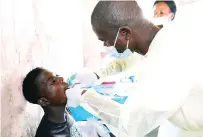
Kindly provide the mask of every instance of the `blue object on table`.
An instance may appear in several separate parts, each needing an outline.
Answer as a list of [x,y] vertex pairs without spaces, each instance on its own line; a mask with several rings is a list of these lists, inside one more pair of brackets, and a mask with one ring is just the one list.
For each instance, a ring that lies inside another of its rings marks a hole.
[[[128,97],[129,96],[124,96],[114,95],[114,97],[112,97],[112,100],[118,103],[123,104],[124,104],[124,103]],[[98,85],[91,88],[95,89],[96,92],[102,95],[105,95],[104,92],[106,89],[105,87],[104,89],[102,85]]]
[[108,95],[110,94],[105,94],[105,90],[112,89],[113,89],[113,85],[107,85],[109,86],[105,85],[95,85],[90,88],[92,88],[98,93],[102,95]]
[[125,96],[113,95],[115,96],[111,99],[118,103],[122,104],[126,103],[125,102],[128,97],[129,96]]
[[101,85],[97,85],[90,87],[92,88],[98,93],[103,95],[102,91],[104,90]]
[[73,117],[75,121],[86,121],[90,118],[93,118],[97,120],[100,119],[90,113],[81,106],[76,106],[78,107],[68,107],[69,111],[70,109],[71,114]]
[[134,81],[134,76],[130,76],[129,78],[133,84]]

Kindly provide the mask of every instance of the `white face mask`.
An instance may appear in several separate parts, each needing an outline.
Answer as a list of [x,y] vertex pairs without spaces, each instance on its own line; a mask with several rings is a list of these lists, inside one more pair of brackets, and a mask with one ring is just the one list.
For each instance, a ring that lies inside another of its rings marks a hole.
[[164,25],[170,22],[171,21],[170,16],[164,16],[166,17],[162,17],[154,18],[152,21],[152,23],[155,25]]
[[127,42],[126,50],[122,53],[118,53],[117,49],[115,47],[117,40],[120,29],[120,27],[117,33],[116,38],[114,42],[114,45],[113,46],[105,47],[108,52],[110,55],[111,56],[117,58],[125,58],[131,55],[132,53],[132,51],[128,48],[129,40]]

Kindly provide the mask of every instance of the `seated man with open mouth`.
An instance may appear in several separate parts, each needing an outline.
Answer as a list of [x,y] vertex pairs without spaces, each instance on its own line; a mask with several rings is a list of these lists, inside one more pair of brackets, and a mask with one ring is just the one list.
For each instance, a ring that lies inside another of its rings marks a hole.
[[[80,129],[77,128],[74,123],[74,120],[66,113],[65,108],[68,100],[65,92],[66,92],[68,88],[68,84],[67,83],[63,81],[63,78],[53,74],[53,73],[45,69],[41,68],[35,68],[28,73],[23,82],[23,94],[26,100],[31,103],[34,104],[38,104],[42,107],[44,111],[44,115],[37,130],[35,137],[87,137],[88,135],[80,132]],[[94,137],[104,137],[99,134],[99,132],[95,126],[95,136],[91,136]]]

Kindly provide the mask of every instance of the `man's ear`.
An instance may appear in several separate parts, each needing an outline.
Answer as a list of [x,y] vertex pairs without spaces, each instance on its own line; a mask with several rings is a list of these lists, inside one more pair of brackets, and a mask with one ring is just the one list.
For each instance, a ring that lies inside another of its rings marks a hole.
[[49,105],[51,103],[45,98],[41,98],[39,99],[38,100],[38,104],[44,107]]
[[132,36],[132,32],[131,28],[130,28],[127,26],[123,26],[121,27],[120,28],[119,35],[120,35],[126,39],[124,40],[130,40],[130,39]]
[[174,13],[170,13],[170,17],[169,18],[171,22],[174,18],[175,16],[175,14]]

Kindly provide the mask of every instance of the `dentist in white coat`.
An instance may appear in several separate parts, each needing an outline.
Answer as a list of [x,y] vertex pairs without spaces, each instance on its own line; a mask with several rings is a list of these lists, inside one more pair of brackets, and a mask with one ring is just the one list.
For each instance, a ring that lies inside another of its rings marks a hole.
[[[174,21],[174,22],[165,26],[160,30],[151,23],[143,18],[141,10],[136,2],[137,1],[99,1],[92,14],[91,21],[93,29],[100,40],[102,40],[111,52],[117,50],[122,57],[121,53],[136,52],[146,56],[141,62],[133,64],[138,66],[135,70],[135,73],[138,79],[138,83],[136,83],[135,90],[128,98],[123,106],[111,100],[101,96],[94,92],[88,91],[83,95],[86,101],[92,106],[99,108],[98,113],[108,123],[118,128],[129,137],[143,137],[152,130],[161,125],[167,120],[180,129],[174,135],[178,137],[203,137],[203,70],[203,53],[202,55],[203,44],[201,32],[203,32],[202,21],[196,22],[194,23],[191,18],[187,20],[187,25],[180,23]],[[82,83],[90,84],[98,78],[103,76],[102,70],[94,73],[77,74],[76,80]],[[127,58],[125,58],[121,64],[134,65],[128,62],[133,60],[132,55]],[[96,104],[92,98],[95,98],[101,102]],[[114,118],[114,122],[110,121]],[[112,109],[105,109],[111,107]]]

